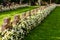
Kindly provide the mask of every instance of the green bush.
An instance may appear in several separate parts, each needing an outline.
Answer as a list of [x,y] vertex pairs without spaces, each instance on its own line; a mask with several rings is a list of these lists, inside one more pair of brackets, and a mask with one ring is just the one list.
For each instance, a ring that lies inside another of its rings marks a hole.
[[55,0],[55,3],[59,4],[60,2],[60,0]]

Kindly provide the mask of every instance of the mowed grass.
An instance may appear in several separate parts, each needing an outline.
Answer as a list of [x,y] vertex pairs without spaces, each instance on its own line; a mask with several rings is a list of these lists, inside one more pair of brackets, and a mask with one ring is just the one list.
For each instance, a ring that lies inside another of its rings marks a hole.
[[43,20],[41,24],[34,29],[26,36],[24,40],[60,40],[60,7],[56,7],[56,9],[52,12],[51,13],[45,20]]
[[29,10],[31,10],[35,8],[36,8],[38,7],[30,6],[29,7],[17,8],[19,9],[8,11],[4,12],[0,12],[0,27],[2,25],[3,21],[4,18],[7,17],[11,17],[13,20],[13,18],[15,14],[19,14],[20,16],[20,14]]

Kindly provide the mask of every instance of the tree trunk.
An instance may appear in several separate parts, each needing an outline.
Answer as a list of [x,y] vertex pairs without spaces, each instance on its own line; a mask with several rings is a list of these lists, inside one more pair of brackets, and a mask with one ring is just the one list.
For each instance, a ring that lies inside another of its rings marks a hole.
[[20,4],[21,4],[21,0],[20,0]]
[[51,4],[51,0],[50,0],[50,4]]
[[38,5],[41,5],[41,0],[38,0]]
[[29,0],[29,3],[27,4],[31,5],[31,0]]

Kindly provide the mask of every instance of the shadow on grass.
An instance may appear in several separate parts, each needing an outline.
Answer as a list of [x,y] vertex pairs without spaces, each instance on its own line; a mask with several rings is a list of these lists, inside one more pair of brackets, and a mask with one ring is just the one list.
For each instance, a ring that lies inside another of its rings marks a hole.
[[60,7],[57,7],[56,9],[52,11],[50,15],[47,15],[49,16],[45,18],[41,23],[42,24],[40,24],[35,28],[31,31],[30,32],[27,36],[25,36],[24,40],[60,40]]

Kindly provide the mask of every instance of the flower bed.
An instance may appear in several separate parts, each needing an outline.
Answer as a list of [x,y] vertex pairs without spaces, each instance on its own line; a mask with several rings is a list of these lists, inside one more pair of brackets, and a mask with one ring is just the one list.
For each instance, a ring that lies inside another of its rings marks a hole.
[[17,5],[13,5],[9,7],[10,6],[4,7],[1,5],[0,6],[0,12],[5,11],[12,10],[22,7],[26,7],[30,5],[26,4],[21,5],[15,4]]
[[54,4],[49,5],[51,6],[45,7],[47,6],[36,8],[38,9],[34,9],[25,13],[21,14],[24,16],[20,19],[22,20],[19,20],[19,23],[18,23],[11,28],[13,29],[6,29],[2,32],[0,32],[2,39],[3,40],[22,40],[24,37],[26,35],[34,28],[39,24],[40,24],[43,19],[47,17],[48,14],[49,16],[50,12],[57,6]]

